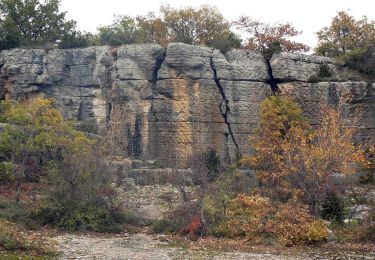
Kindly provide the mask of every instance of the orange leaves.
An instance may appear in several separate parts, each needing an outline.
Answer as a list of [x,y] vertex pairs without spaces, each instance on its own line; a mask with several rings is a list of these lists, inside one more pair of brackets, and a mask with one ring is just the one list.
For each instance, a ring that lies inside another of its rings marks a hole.
[[258,196],[253,196],[239,195],[230,201],[226,217],[227,221],[221,224],[220,231],[226,230],[224,233],[231,237],[244,236],[250,240],[257,241],[267,237],[274,237],[280,242],[287,245],[301,244],[317,242],[325,240],[328,235],[327,229],[323,222],[316,220],[304,207],[297,203],[293,202],[289,202],[285,204],[280,204],[272,202],[269,198]]
[[195,214],[192,219],[189,225],[181,229],[181,234],[188,234],[191,239],[195,239],[202,233],[203,229],[203,224],[201,219],[199,215],[197,214]]
[[255,151],[254,155],[244,157],[240,163],[256,169],[258,178],[262,185],[261,192],[272,198],[283,201],[292,198],[297,198],[301,201],[310,205],[311,212],[317,214],[319,205],[327,192],[337,189],[338,185],[335,181],[336,176],[340,174],[349,175],[358,171],[360,165],[366,164],[365,152],[360,146],[355,146],[352,140],[353,132],[349,127],[345,127],[345,123],[340,113],[331,108],[322,108],[322,122],[320,127],[313,132],[302,116],[302,111],[289,99],[278,97],[272,97],[261,104],[261,120],[257,136],[251,140]]

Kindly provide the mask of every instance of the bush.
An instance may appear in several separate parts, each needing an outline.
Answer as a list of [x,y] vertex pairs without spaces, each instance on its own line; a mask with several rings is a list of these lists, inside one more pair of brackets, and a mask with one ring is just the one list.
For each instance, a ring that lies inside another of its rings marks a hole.
[[349,52],[337,58],[340,61],[344,62],[344,64],[345,64],[351,68],[356,70],[364,74],[371,75],[375,73],[375,48],[372,46],[368,46],[366,47],[361,49],[357,49]]
[[0,185],[4,185],[11,184],[15,182],[15,177],[13,174],[13,164],[8,162],[0,162]]
[[345,212],[344,203],[342,199],[335,193],[333,192],[329,192],[323,202],[322,207],[322,215],[323,219],[330,220],[334,221],[339,224],[342,224],[345,216]]
[[162,219],[154,221],[151,227],[153,232],[156,233],[160,234],[161,233],[173,233],[171,232],[175,231],[175,227],[173,226],[171,222],[166,219]]
[[319,70],[318,77],[323,78],[327,78],[332,76],[332,72],[330,68],[327,64],[322,64],[319,66]]
[[181,229],[180,233],[184,235],[188,234],[191,239],[195,239],[198,238],[199,235],[203,235],[204,234],[204,230],[205,228],[201,217],[199,214],[195,214],[188,225]]
[[64,205],[57,203],[50,203],[43,206],[35,215],[34,218],[44,225],[48,224],[53,225],[65,230],[85,230],[101,232],[118,232],[124,229],[123,228],[122,224],[133,221],[126,213],[118,209],[109,210],[103,205],[98,203],[72,204]]
[[32,216],[33,214],[32,212],[30,203],[20,202],[15,202],[14,200],[10,200],[2,199],[0,202],[0,219],[2,219],[10,221],[18,224],[23,226],[27,228],[35,229],[39,226],[38,222],[34,220]]
[[273,237],[278,241],[286,245],[307,244],[315,243],[325,241],[328,236],[328,230],[324,223],[320,220],[315,219],[312,215],[309,214],[307,209],[298,204],[291,202],[283,204],[276,204],[266,197],[239,195],[230,202],[226,219],[219,225],[213,229],[213,233],[220,236],[237,237],[243,237],[256,242],[261,242]]
[[307,81],[309,83],[318,83],[322,81],[322,79],[320,77],[316,75],[313,75],[309,77]]
[[74,129],[72,122],[65,121],[59,111],[53,107],[53,100],[40,99],[33,102],[23,103],[4,101],[0,102],[0,121],[10,123],[0,135],[0,152],[4,161],[0,165],[0,181],[5,185],[4,192],[0,189],[0,196],[14,201],[15,204],[7,204],[0,214],[4,214],[6,218],[14,221],[27,222],[31,219],[42,224],[52,224],[65,229],[74,230],[118,231],[122,222],[131,219],[130,215],[121,212],[115,205],[117,192],[109,186],[108,167],[104,161],[99,159],[107,154],[104,145],[98,140],[91,139],[81,132]]

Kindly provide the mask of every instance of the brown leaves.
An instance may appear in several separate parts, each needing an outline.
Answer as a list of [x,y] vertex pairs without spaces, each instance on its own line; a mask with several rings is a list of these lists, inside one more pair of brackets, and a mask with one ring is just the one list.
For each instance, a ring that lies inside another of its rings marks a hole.
[[222,224],[227,230],[227,235],[234,237],[243,236],[248,239],[256,242],[268,237],[273,237],[285,245],[291,245],[318,242],[326,239],[328,234],[326,226],[320,221],[316,221],[314,217],[300,204],[291,201],[284,204],[274,203],[269,198],[258,196],[248,196],[240,194],[235,198],[230,201],[227,216],[227,221]]
[[292,52],[305,52],[309,50],[308,46],[290,39],[302,33],[297,30],[289,23],[281,23],[272,25],[255,20],[249,17],[242,16],[235,23],[238,29],[248,34],[247,42],[245,45],[246,48],[259,51],[265,53],[271,48],[274,43],[279,43],[282,50]]
[[293,198],[310,205],[311,212],[317,215],[319,205],[327,193],[337,190],[340,186],[335,179],[338,175],[348,175],[353,174],[359,170],[359,166],[366,163],[365,153],[362,147],[355,146],[352,140],[353,133],[352,129],[346,127],[340,113],[331,108],[322,108],[323,117],[321,127],[313,131],[309,127],[300,117],[302,112],[290,104],[286,105],[289,101],[275,96],[261,104],[261,122],[258,134],[253,141],[254,155],[245,157],[240,161],[244,164],[257,169],[257,176],[262,185],[261,192],[274,199],[284,201]]

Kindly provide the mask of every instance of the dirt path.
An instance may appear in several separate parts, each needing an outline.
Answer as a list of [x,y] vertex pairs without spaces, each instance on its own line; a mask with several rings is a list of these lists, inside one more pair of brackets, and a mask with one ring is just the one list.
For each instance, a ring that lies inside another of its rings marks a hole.
[[59,248],[62,253],[60,259],[94,259],[99,260],[104,259],[108,260],[117,259],[143,259],[141,260],[153,259],[238,259],[309,259],[305,257],[285,257],[268,254],[259,254],[240,252],[221,252],[206,250],[193,251],[180,247],[171,247],[165,242],[161,242],[153,236],[144,234],[124,235],[107,238],[101,238],[85,235],[69,235],[56,236],[55,240],[59,243]]

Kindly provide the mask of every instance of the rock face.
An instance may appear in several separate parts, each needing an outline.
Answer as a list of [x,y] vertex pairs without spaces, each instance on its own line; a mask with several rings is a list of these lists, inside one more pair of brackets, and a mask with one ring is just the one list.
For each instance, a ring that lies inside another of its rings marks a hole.
[[[212,48],[173,43],[166,48],[151,44],[143,45],[129,45],[116,48],[105,46],[66,50],[34,50],[16,49],[0,52],[0,98],[24,99],[28,100],[39,97],[51,97],[56,100],[56,104],[66,118],[76,120],[82,129],[101,133],[106,131],[108,125],[115,123],[122,129],[119,133],[123,151],[127,156],[144,160],[155,160],[165,166],[186,166],[188,158],[195,149],[204,149],[213,148],[224,161],[233,163],[239,155],[251,152],[247,144],[249,136],[253,135],[258,123],[260,102],[266,97],[272,94],[271,85],[277,85],[281,93],[294,97],[314,124],[319,125],[321,106],[328,103],[340,108],[349,126],[357,128],[357,139],[362,142],[375,140],[375,121],[373,117],[375,110],[375,86],[359,81],[347,81],[347,70],[329,58],[284,53],[276,54],[267,63],[259,53],[242,50],[233,50],[224,54]],[[314,83],[312,79],[318,77],[323,64],[328,67],[332,75],[322,82]]]

